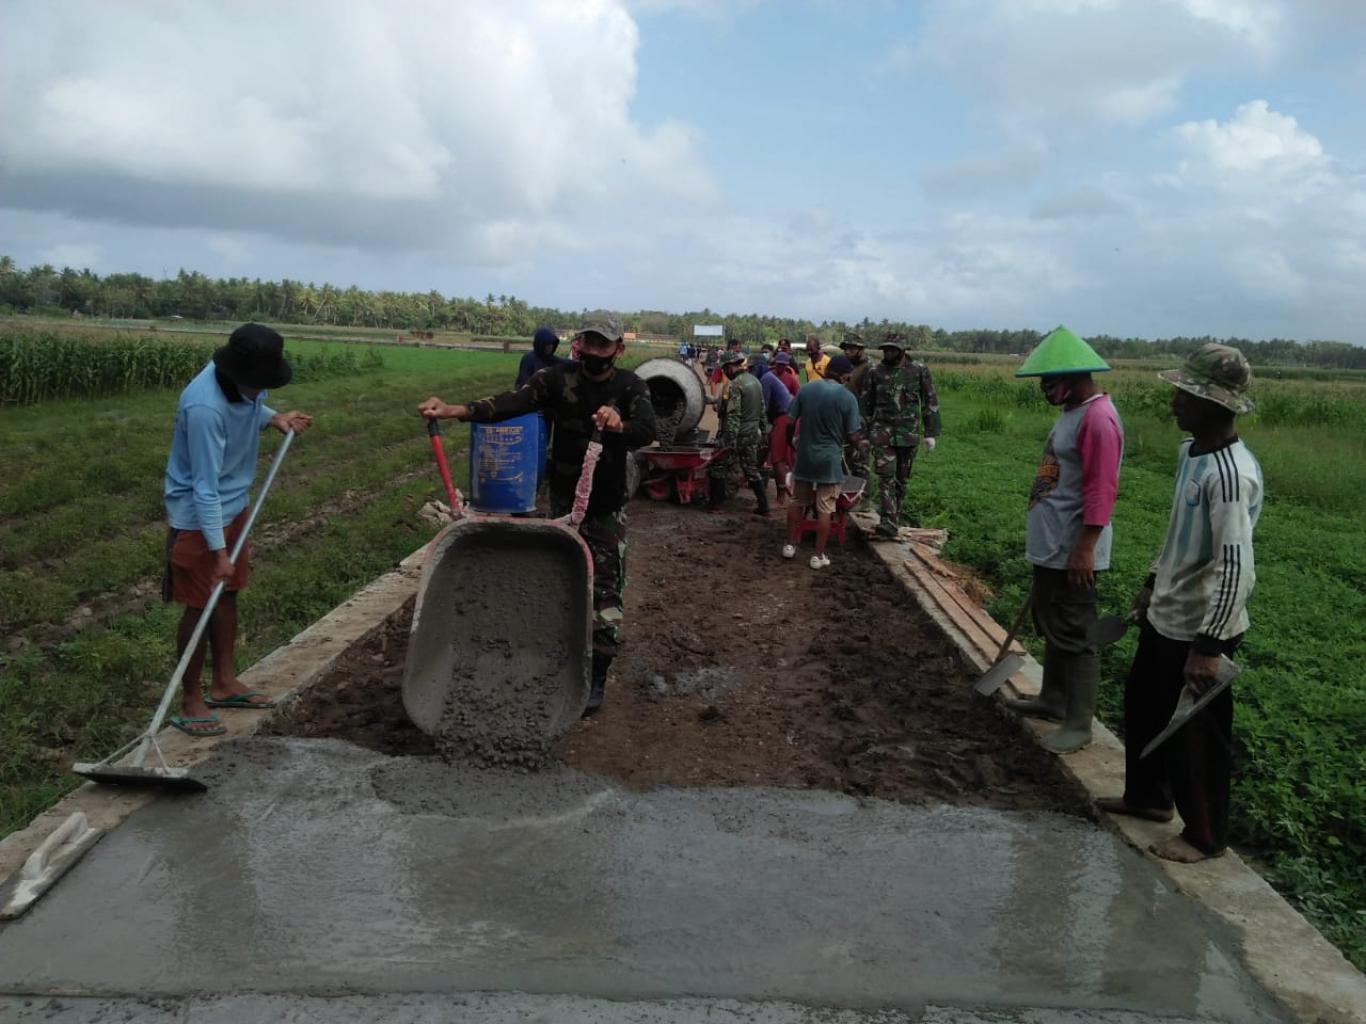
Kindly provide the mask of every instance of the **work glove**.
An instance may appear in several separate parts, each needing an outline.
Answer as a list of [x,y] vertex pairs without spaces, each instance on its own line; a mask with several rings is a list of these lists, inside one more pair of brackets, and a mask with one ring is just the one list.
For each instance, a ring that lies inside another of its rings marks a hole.
[[933,437],[927,437],[923,439],[923,444],[926,452],[931,453],[935,450],[936,444],[936,439]]

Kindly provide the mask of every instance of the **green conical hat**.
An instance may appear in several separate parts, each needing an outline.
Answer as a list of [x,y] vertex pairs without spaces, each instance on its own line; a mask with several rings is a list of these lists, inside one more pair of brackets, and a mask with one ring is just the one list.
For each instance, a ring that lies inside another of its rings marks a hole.
[[1059,374],[1109,371],[1111,367],[1096,353],[1089,344],[1064,326],[1059,326],[1050,333],[1031,351],[1023,364],[1015,373],[1016,377],[1041,376]]

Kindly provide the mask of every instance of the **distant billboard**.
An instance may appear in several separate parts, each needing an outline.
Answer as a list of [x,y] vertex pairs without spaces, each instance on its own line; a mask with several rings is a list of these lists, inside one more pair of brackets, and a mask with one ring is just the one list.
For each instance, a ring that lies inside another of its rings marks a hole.
[[693,337],[723,337],[723,325],[699,325],[693,326]]

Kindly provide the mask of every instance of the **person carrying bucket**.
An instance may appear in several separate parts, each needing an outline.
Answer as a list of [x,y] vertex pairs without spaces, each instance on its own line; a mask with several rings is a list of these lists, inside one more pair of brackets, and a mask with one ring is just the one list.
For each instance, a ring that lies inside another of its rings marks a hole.
[[574,338],[581,358],[535,372],[524,387],[466,404],[449,404],[434,396],[419,404],[418,411],[426,419],[453,419],[482,423],[499,422],[532,412],[549,412],[553,423],[549,496],[552,517],[569,514],[586,452],[595,430],[601,429],[603,450],[593,476],[591,498],[579,532],[592,554],[594,573],[594,616],[591,690],[584,716],[595,714],[603,703],[607,673],[623,642],[626,539],[626,472],[632,449],[651,444],[656,438],[655,416],[647,386],[635,373],[613,366],[625,349],[623,323],[615,314],[601,310],[586,315]]
[[1062,727],[1042,740],[1044,746],[1057,753],[1072,753],[1090,744],[1099,673],[1099,653],[1090,632],[1096,619],[1096,573],[1110,568],[1111,517],[1117,494],[1124,439],[1122,426],[1109,396],[1099,389],[1091,374],[1111,369],[1088,343],[1061,325],[1044,338],[1015,373],[1017,377],[1037,376],[1046,402],[1063,410],[1050,431],[1029,497],[1026,558],[1034,566],[1031,598],[1034,620],[1045,641],[1042,687],[1037,698],[1005,701],[1009,708],[1027,716],[1063,721]]

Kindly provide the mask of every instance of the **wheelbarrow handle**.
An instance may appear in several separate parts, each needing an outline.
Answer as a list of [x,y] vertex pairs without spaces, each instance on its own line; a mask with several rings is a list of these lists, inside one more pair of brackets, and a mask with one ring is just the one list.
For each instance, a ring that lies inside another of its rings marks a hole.
[[459,495],[454,487],[441,439],[439,423],[435,418],[428,418],[427,423],[427,428],[440,476],[446,491],[449,506],[456,519],[462,518],[464,514]]

